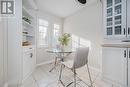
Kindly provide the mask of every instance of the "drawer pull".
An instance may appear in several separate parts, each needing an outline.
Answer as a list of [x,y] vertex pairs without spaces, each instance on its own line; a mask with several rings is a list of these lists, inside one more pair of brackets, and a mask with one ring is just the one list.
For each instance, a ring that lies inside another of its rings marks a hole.
[[126,53],[126,49],[124,52],[124,55],[125,59],[127,54]]
[[128,27],[128,36],[130,33],[130,27]]
[[30,53],[30,58],[34,57],[33,56],[33,53]]
[[126,33],[126,29],[124,27],[124,36]]
[[129,51],[129,60],[130,58],[130,49]]

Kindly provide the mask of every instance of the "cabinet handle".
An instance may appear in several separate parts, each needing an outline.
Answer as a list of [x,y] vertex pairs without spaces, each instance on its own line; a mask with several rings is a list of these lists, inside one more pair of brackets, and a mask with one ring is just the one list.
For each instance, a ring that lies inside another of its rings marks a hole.
[[130,49],[129,51],[129,60],[130,58]]
[[130,34],[130,27],[128,27],[128,34]]
[[126,59],[126,49],[124,52],[124,56]]
[[31,49],[33,48],[28,48]]
[[126,29],[124,27],[124,36],[126,33]]
[[33,56],[33,53],[30,53],[30,58],[34,57]]

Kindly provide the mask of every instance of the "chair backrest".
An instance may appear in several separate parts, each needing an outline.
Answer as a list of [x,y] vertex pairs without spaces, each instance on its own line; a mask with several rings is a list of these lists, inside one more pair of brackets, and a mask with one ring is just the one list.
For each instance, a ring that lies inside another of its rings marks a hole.
[[77,69],[75,68],[79,68],[83,66],[88,63],[88,59],[89,47],[83,47],[85,48],[81,47],[83,48],[78,48],[76,52],[74,60],[73,67],[73,68]]

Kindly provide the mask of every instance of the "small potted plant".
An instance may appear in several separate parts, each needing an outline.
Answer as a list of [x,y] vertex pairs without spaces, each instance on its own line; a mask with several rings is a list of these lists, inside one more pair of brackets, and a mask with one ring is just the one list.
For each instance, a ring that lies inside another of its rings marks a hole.
[[62,47],[63,50],[64,48],[64,47],[68,45],[68,43],[70,40],[71,35],[67,33],[64,33],[63,35],[58,38],[58,40],[60,43]]

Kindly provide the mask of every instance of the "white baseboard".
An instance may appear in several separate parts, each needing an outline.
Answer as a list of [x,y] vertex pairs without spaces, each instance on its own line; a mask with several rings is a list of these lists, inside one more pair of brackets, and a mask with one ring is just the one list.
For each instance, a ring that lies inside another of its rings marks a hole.
[[125,87],[123,86],[119,83],[118,83],[115,81],[108,78],[104,76],[102,78],[103,82],[104,81],[110,84],[111,84],[112,87]]
[[53,60],[49,61],[48,61],[38,64],[36,64],[37,67],[43,65],[47,64],[52,63],[55,61]]

